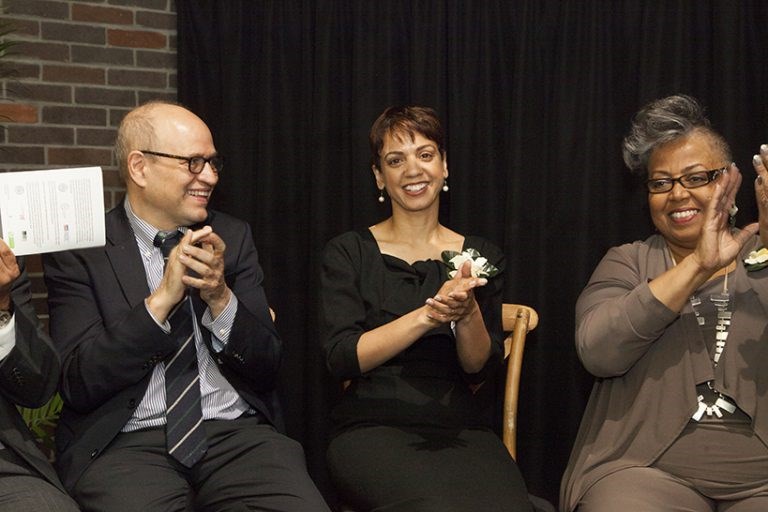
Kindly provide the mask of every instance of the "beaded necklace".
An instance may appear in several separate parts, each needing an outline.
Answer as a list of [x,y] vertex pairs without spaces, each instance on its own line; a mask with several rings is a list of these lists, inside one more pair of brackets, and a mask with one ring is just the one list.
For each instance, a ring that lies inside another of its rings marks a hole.
[[[723,281],[723,288],[721,293],[715,293],[710,296],[710,301],[714,304],[717,311],[717,320],[715,328],[715,348],[712,358],[713,368],[717,367],[720,358],[724,350],[729,333],[732,316],[732,312],[729,308],[730,302],[730,295],[728,291],[728,276],[730,272],[727,268]],[[697,395],[698,406],[691,418],[695,421],[699,422],[705,413],[710,418],[714,415],[719,418],[723,418],[723,411],[732,414],[736,409],[736,405],[730,398],[715,390],[714,381],[710,379],[705,385],[718,396],[713,404],[707,403],[701,394]],[[700,328],[704,326],[706,321],[699,311],[698,306],[702,303],[700,298],[693,294],[689,300],[695,317]],[[667,247],[672,263],[676,266],[676,261]]]

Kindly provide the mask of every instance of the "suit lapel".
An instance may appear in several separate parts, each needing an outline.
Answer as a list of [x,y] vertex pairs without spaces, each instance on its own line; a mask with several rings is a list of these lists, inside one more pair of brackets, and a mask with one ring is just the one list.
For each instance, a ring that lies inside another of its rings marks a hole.
[[146,274],[134,235],[121,203],[107,214],[105,227],[107,240],[105,252],[117,280],[126,299],[130,305],[134,306],[143,301],[149,293],[149,288],[145,278],[141,279],[136,276],[146,276]]

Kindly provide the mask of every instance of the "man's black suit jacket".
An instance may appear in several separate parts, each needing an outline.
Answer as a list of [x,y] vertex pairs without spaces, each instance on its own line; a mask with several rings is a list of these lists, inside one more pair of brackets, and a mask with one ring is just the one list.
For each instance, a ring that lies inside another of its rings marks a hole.
[[33,437],[23,420],[16,405],[33,408],[41,406],[53,395],[57,387],[60,368],[59,359],[51,341],[37,317],[31,301],[31,286],[24,264],[23,257],[18,259],[22,273],[13,285],[12,296],[15,318],[15,346],[0,364],[0,442],[13,451],[47,480],[63,491],[63,487],[50,463],[37,447]]
[[[66,403],[56,434],[58,472],[66,488],[71,490],[92,460],[102,452],[122,429],[143,397],[155,365],[169,357],[177,348],[149,314],[144,301],[150,292],[137,244],[122,203],[106,215],[106,243],[104,247],[50,254],[44,257],[45,277],[49,295],[50,328],[62,361],[62,394]],[[248,403],[282,431],[282,421],[274,388],[282,353],[282,343],[274,327],[261,281],[263,277],[249,226],[245,222],[212,210],[206,222],[225,242],[225,280],[239,301],[237,312],[226,348],[218,355],[212,350],[209,330],[201,328],[206,343],[222,373]],[[201,318],[206,306],[193,292],[196,314]]]

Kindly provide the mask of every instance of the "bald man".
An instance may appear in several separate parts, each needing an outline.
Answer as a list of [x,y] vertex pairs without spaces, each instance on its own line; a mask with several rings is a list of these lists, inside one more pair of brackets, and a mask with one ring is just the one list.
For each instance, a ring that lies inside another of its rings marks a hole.
[[281,433],[281,418],[275,387],[283,346],[273,323],[261,283],[263,276],[248,224],[207,207],[224,165],[207,126],[198,116],[181,106],[164,102],[149,102],[129,112],[119,127],[116,145],[118,165],[126,186],[125,201],[106,215],[106,247],[47,255],[44,261],[52,331],[62,358],[62,394],[66,403],[57,433],[58,469],[63,482],[84,510],[107,510],[111,512],[223,511],[268,510],[291,512],[329,510],[307,473],[302,446]]

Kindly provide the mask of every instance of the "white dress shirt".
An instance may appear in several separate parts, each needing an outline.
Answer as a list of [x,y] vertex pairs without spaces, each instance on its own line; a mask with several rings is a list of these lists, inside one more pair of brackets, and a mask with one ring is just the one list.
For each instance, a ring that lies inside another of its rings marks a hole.
[[10,321],[4,326],[0,327],[0,360],[5,358],[15,346],[15,314],[11,316]]
[[[197,351],[203,419],[234,419],[251,410],[249,404],[245,401],[220,372],[201,336],[197,322],[195,322],[195,343]],[[165,395],[165,366],[162,362],[155,366],[145,395],[122,431],[127,432],[166,424],[165,412],[166,408]],[[152,292],[157,288],[162,278],[163,268],[163,258],[160,249],[154,246],[153,241],[158,230],[135,215],[126,197],[124,205],[129,222],[133,230],[145,270],[148,286]],[[237,299],[232,292],[229,303],[218,317],[214,319],[208,307],[203,314],[202,326],[211,332],[212,345],[217,352],[226,346],[238,306]],[[166,332],[170,332],[170,323],[158,323]]]

